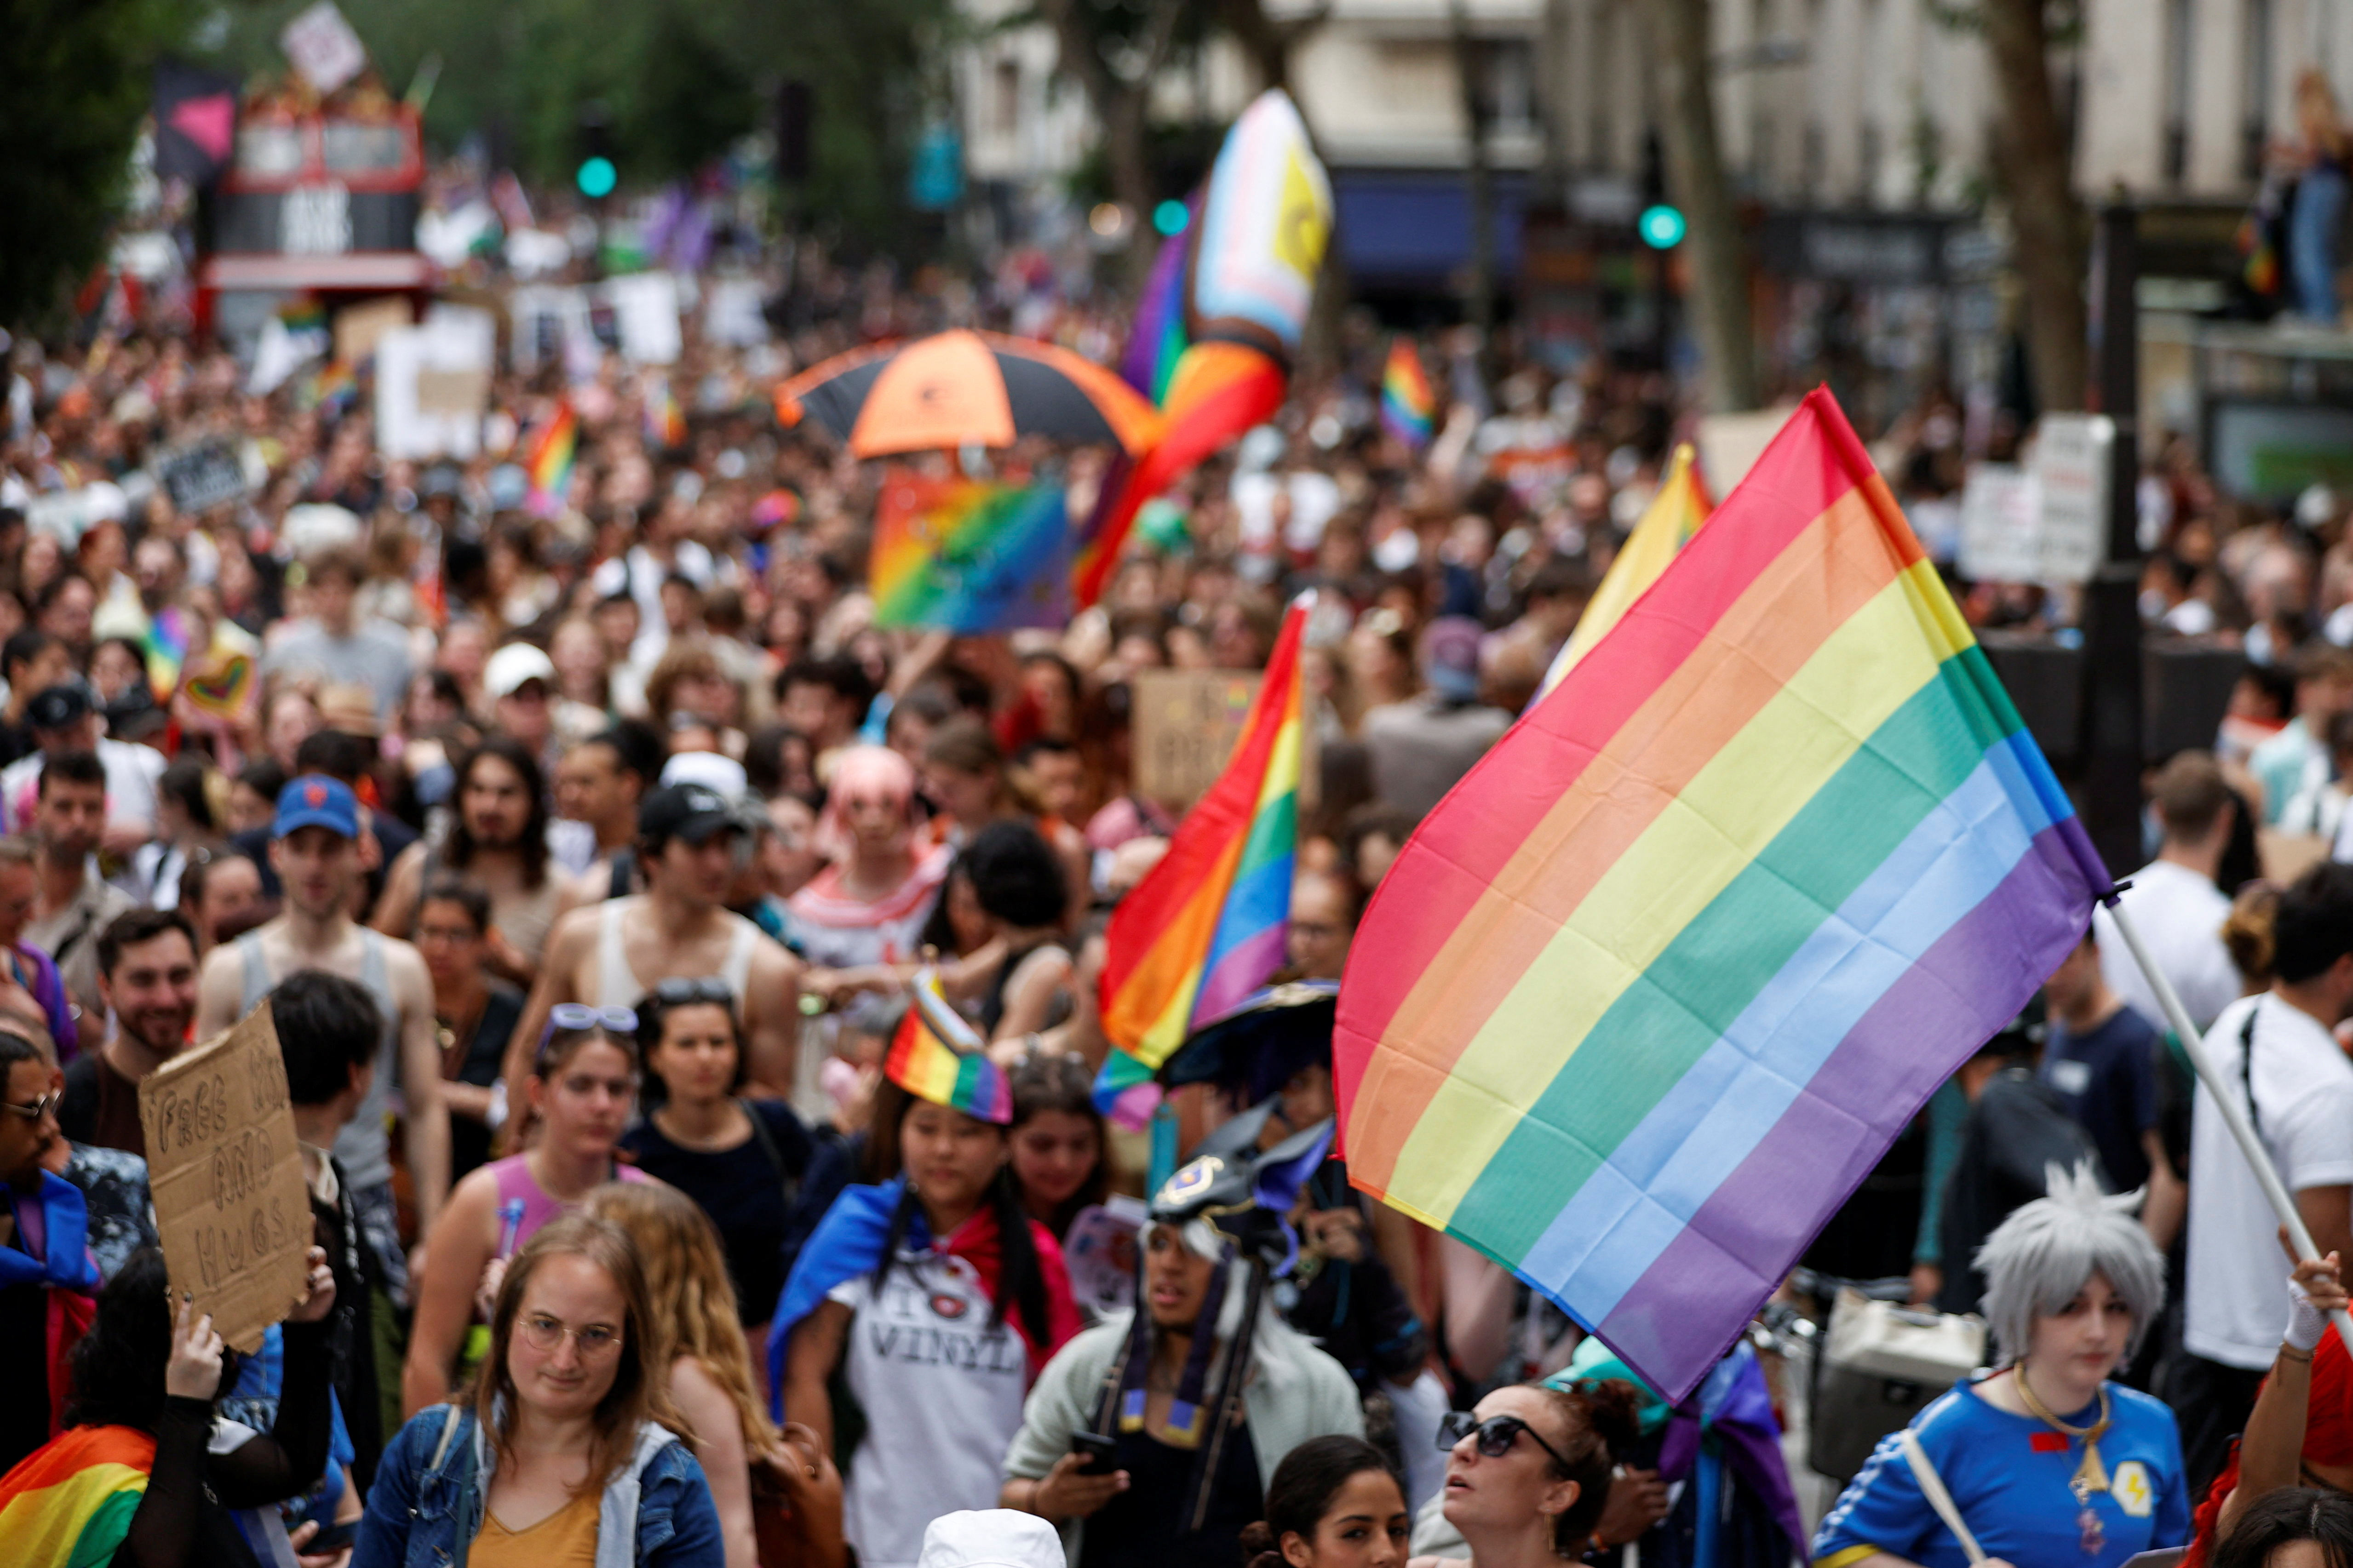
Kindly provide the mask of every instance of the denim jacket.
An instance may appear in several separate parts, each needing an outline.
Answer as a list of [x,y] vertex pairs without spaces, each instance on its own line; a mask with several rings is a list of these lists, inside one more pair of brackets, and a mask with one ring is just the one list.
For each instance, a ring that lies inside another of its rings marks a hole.
[[[489,1445],[471,1409],[444,1405],[428,1407],[406,1423],[382,1455],[349,1568],[465,1568],[469,1547],[483,1525],[487,1481],[494,1468]],[[724,1568],[723,1540],[706,1479],[696,1458],[674,1433],[648,1422],[638,1432],[631,1456],[606,1485],[601,1500],[595,1568]]]

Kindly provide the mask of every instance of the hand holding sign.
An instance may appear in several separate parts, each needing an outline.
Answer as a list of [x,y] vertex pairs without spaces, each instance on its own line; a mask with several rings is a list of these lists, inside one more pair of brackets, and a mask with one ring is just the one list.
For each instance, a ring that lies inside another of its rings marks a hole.
[[244,1353],[259,1349],[264,1331],[298,1309],[306,1321],[323,1316],[333,1301],[332,1275],[319,1283],[312,1260],[311,1212],[283,1064],[269,1007],[266,1002],[221,1037],[167,1062],[142,1081],[138,1097],[149,1158],[151,1191],[173,1289],[210,1319],[221,1340]]

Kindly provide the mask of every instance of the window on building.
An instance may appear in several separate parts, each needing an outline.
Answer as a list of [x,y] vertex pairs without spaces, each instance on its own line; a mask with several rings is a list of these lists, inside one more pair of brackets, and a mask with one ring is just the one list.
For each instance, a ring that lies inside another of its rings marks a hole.
[[993,66],[990,112],[990,127],[997,136],[1013,136],[1020,125],[1021,70],[1018,58],[999,58]]
[[2244,0],[2243,22],[2244,33],[2242,119],[2241,178],[2253,183],[2262,175],[2264,151],[2269,136],[2269,97],[2272,76],[2273,10],[2271,0]]
[[1865,120],[1860,127],[1858,138],[1858,181],[1857,198],[1861,205],[1871,207],[1880,205],[1883,160],[1883,142],[1881,126],[1875,120]]
[[1489,40],[1482,49],[1483,94],[1488,113],[1488,128],[1494,132],[1527,133],[1535,129],[1535,60],[1533,41],[1523,37]]
[[2162,138],[2162,179],[2169,185],[2179,185],[2186,176],[2191,79],[2191,33],[2194,23],[2193,0],[2166,0],[2165,68]]
[[1827,156],[1827,138],[1825,129],[1819,121],[1810,120],[1803,128],[1799,176],[1803,197],[1810,202],[1817,199],[1823,188]]

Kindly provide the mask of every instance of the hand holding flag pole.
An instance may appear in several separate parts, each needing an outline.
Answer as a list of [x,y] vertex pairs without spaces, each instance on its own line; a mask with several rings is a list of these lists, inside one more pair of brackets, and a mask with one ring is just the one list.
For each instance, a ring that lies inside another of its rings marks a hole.
[[[2119,897],[2128,884],[2119,884],[2101,897],[2132,954],[2157,995],[2168,1021],[2180,1039],[2198,1077],[2218,1106],[2231,1134],[2250,1163],[2300,1263],[2319,1258],[2316,1243],[2234,1091],[2211,1063],[2200,1031],[2194,1026],[2170,981],[2147,952]],[[2348,1351],[2353,1351],[2353,1315],[2339,1308],[2329,1316]]]

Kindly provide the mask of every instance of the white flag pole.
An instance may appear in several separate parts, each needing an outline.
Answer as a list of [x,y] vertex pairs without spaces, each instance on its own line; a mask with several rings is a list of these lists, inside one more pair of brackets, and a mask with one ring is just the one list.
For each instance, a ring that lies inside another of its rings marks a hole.
[[[2103,898],[2117,929],[2157,996],[2168,1022],[2179,1038],[2198,1077],[2219,1109],[2229,1130],[2255,1174],[2298,1259],[2310,1260],[2319,1257],[2312,1237],[2232,1086],[2219,1077],[2205,1049],[2203,1039],[2166,974],[2150,957],[2120,900],[2121,885]],[[2340,1337],[2353,1352],[2353,1316],[2340,1309],[2330,1315]]]

